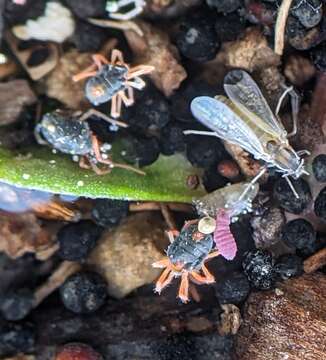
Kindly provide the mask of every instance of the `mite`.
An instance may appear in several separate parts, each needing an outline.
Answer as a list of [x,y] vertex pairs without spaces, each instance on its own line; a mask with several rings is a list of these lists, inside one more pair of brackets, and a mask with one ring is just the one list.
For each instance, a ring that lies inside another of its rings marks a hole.
[[144,88],[145,82],[139,77],[153,71],[154,67],[146,65],[140,65],[133,67],[129,67],[124,61],[122,53],[118,50],[114,48],[111,55],[111,61],[109,62],[105,57],[100,54],[96,54],[92,56],[94,63],[82,72],[73,77],[73,81],[77,82],[83,79],[88,78],[85,85],[85,95],[90,102],[96,106],[111,100],[111,116],[114,118],[118,118],[121,113],[122,102],[127,106],[134,104],[134,92],[133,88],[140,90]]
[[[38,142],[42,145],[50,145],[55,149],[63,153],[79,157],[79,167],[87,169],[92,169],[96,174],[103,175],[109,173],[115,167],[126,169],[144,175],[145,173],[138,169],[128,165],[113,162],[102,149],[101,145],[97,137],[91,130],[86,120],[93,115],[105,120],[115,126],[121,126],[126,127],[125,123],[111,119],[96,110],[90,110],[82,115],[81,112],[76,112],[57,110],[53,112],[45,114],[40,122],[35,129],[35,136]],[[105,167],[99,167],[99,165],[105,165]]]
[[[141,13],[146,5],[146,4],[145,0],[108,0],[106,4],[106,9],[109,14],[109,16],[113,19],[125,21],[129,20],[135,17]],[[126,7],[130,6],[131,4],[131,7],[129,11],[123,12],[119,12],[117,11],[121,10]]]
[[[214,132],[188,131],[184,133],[191,134],[212,135],[239,146],[253,155],[255,159],[264,161],[266,164],[251,182],[253,184],[266,172],[269,167],[273,167],[285,177],[296,197],[298,196],[289,178],[290,176],[297,179],[304,174],[310,175],[304,168],[304,159],[300,158],[308,151],[304,150],[296,152],[289,144],[288,138],[296,133],[297,116],[299,105],[298,98],[292,88],[287,88],[281,97],[274,115],[262,94],[258,86],[248,73],[242,70],[233,70],[227,74],[224,80],[224,87],[229,99],[222,96],[212,98],[205,96],[195,98],[191,104],[191,110],[196,119]],[[292,133],[288,135],[278,116],[283,99],[290,92],[293,112],[294,127]]]
[[156,284],[155,291],[160,294],[163,289],[175,278],[181,277],[181,282],[178,293],[178,296],[184,303],[189,301],[189,281],[199,284],[210,284],[215,282],[214,276],[210,273],[205,264],[208,260],[219,255],[218,251],[214,250],[214,243],[212,234],[204,234],[198,230],[198,220],[185,223],[180,233],[177,231],[169,231],[168,235],[171,243],[167,250],[167,257],[160,261],[154,263],[152,267],[164,269]]

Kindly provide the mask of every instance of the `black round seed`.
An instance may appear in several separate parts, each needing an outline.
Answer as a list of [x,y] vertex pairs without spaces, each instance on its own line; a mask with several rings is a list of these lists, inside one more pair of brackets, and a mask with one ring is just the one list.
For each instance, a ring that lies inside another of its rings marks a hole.
[[77,223],[69,224],[60,229],[57,235],[57,239],[59,243],[59,249],[58,254],[63,260],[74,261],[81,261],[86,259],[88,255],[95,246],[97,241],[100,236],[103,229],[92,222],[87,220],[84,220]]
[[297,18],[304,27],[309,28],[315,27],[321,21],[323,14],[322,5],[320,0],[294,0],[291,7],[291,14]]
[[137,94],[137,100],[133,106],[129,108],[124,111],[123,118],[132,128],[137,129],[144,131],[156,131],[162,128],[167,125],[170,120],[170,108],[168,103],[164,95],[153,86],[149,84],[143,92]]
[[326,182],[326,155],[324,154],[320,154],[314,158],[312,165],[312,169],[315,177],[317,181],[322,182]]
[[216,172],[217,170],[217,163],[222,160],[229,158],[229,156],[226,152],[225,148],[220,140],[214,137],[209,137],[189,135],[186,138],[187,145],[186,154],[189,161],[195,166],[206,168],[216,166]]
[[3,317],[7,320],[11,321],[15,321],[20,320],[27,316],[33,307],[34,298],[33,294],[30,290],[26,289],[20,289],[20,290],[9,292],[4,295],[0,298],[0,310]]
[[246,275],[248,279],[252,286],[258,289],[264,290],[269,289],[273,287],[275,281],[274,262],[272,255],[268,251],[264,250],[256,250],[247,253],[243,261],[243,268]]
[[250,287],[249,282],[246,276],[242,273],[238,272],[235,272],[231,274],[218,280],[215,287],[216,296],[221,304],[238,304],[244,301],[247,297],[250,291]]
[[326,72],[326,42],[324,41],[323,43],[316,47],[311,50],[311,56],[314,63],[318,70],[325,72]]
[[178,33],[176,35],[176,44],[182,55],[191,60],[199,62],[205,62],[214,59],[220,46],[220,42],[214,29],[214,25],[209,16],[206,17],[190,16],[181,23]]
[[288,278],[299,276],[303,273],[303,261],[299,256],[292,254],[287,254],[280,256],[276,261],[276,263],[274,267],[274,270],[278,277],[283,280],[290,279]]
[[206,1],[208,5],[216,8],[218,12],[225,13],[229,13],[233,12],[239,8],[242,4],[241,0],[206,0]]
[[124,218],[128,215],[129,205],[128,201],[107,199],[96,199],[94,202],[94,206],[91,213],[93,220],[99,225],[106,227],[116,225]]
[[314,208],[315,213],[316,215],[324,220],[326,220],[326,187],[324,187],[319,193],[315,201]]
[[80,314],[92,313],[99,309],[105,302],[107,295],[107,287],[105,282],[99,274],[88,272],[80,272],[69,277],[61,287],[60,292],[61,299],[65,307],[72,312]]
[[216,21],[215,26],[215,30],[221,42],[232,41],[236,40],[239,35],[244,31],[245,27],[245,23],[236,12],[225,16],[219,16]]
[[218,173],[216,165],[211,167],[205,170],[203,177],[203,184],[207,192],[211,192],[217,189],[224,187],[229,181],[229,180]]
[[291,213],[299,214],[305,210],[312,199],[310,190],[309,186],[307,182],[301,178],[295,180],[291,178],[290,180],[294,187],[298,195],[298,197],[295,196],[288,183],[285,178],[279,178],[274,185],[273,194],[274,198],[280,207]]
[[157,139],[152,137],[150,138],[138,136],[137,137],[129,136],[122,140],[122,149],[123,149],[121,153],[123,157],[126,162],[140,166],[140,167],[149,165],[155,162],[158,157],[160,152],[160,148],[159,143]]
[[29,324],[5,323],[0,325],[0,357],[14,356],[19,353],[29,353],[33,351],[35,342],[35,334],[33,326]]
[[105,17],[107,14],[106,9],[106,5],[107,1],[105,0],[91,0],[93,1],[85,0],[65,0],[65,1],[67,5],[72,11],[76,15],[81,18],[100,17]]
[[311,223],[304,219],[296,219],[287,223],[284,227],[282,231],[282,240],[289,246],[296,249],[299,255],[307,256],[315,252],[317,249],[316,233]]
[[85,21],[77,21],[76,29],[72,37],[72,41],[73,41],[77,49],[82,52],[94,52],[98,51],[108,36],[106,30],[102,28],[93,25]]
[[165,155],[172,155],[177,152],[183,152],[186,148],[186,140],[185,136],[183,132],[183,127],[179,124],[175,122],[169,124],[161,130],[161,136],[160,141],[161,149],[161,153]]
[[180,121],[185,122],[195,123],[194,118],[190,110],[190,104],[193,99],[198,96],[209,96],[213,97],[217,94],[217,89],[203,81],[199,80],[193,80],[185,83],[181,87],[170,99],[171,103],[171,110],[173,115],[176,119]]

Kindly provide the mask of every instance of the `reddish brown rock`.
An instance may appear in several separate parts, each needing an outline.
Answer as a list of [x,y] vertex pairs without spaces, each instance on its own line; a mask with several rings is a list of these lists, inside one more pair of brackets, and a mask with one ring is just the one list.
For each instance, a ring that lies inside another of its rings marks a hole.
[[236,347],[237,359],[246,360],[282,360],[286,359],[297,360],[322,360],[326,358],[326,349],[325,345],[326,331],[326,276],[316,272],[315,274],[307,274],[299,278],[289,280],[279,284],[277,291],[255,292],[251,294],[246,304],[243,317],[243,323],[238,333]]

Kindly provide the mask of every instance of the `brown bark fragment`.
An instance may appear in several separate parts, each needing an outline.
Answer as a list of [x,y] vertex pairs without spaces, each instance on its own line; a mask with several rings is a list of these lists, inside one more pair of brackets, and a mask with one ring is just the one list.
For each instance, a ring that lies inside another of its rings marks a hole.
[[126,31],[125,34],[128,42],[136,58],[136,62],[139,63],[154,66],[155,69],[149,76],[157,88],[163,92],[165,96],[170,96],[174,90],[178,89],[181,83],[187,76],[185,69],[179,64],[178,60],[179,56],[176,47],[171,44],[168,35],[162,31],[144,22],[137,22],[144,34],[142,37],[132,31]]
[[322,274],[304,274],[304,276],[278,284],[278,288],[282,291],[255,292],[250,295],[244,311],[243,323],[238,334],[236,348],[238,359],[245,360],[282,360],[286,359],[297,360],[321,360],[326,358],[325,338],[326,334],[326,277]]
[[304,263],[304,271],[307,273],[312,273],[319,269],[320,268],[326,265],[326,248],[324,248],[319,251],[305,260]]

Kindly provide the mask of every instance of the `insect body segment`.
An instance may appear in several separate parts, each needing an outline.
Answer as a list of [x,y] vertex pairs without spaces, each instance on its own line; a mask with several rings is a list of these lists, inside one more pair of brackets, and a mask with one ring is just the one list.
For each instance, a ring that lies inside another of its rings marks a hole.
[[[112,171],[112,168],[117,167],[137,172],[138,173],[144,175],[142,171],[129,165],[116,163],[111,160],[104,150],[96,136],[90,129],[89,125],[85,120],[91,116],[95,115],[105,120],[114,125],[125,126],[124,123],[108,118],[103,114],[95,110],[91,110],[83,115],[79,112],[73,112],[57,110],[53,112],[45,114],[40,122],[35,129],[35,136],[38,142],[43,145],[50,145],[55,149],[63,153],[73,155],[79,157],[79,166],[86,169],[92,169],[97,175],[103,175]],[[101,169],[99,165],[105,165]]]
[[[300,156],[301,152],[296,152],[289,144],[286,131],[277,117],[273,114],[261,92],[257,85],[247,72],[240,70],[235,70],[227,74],[224,83],[224,88],[230,99],[230,100],[218,95],[216,99],[205,96],[195,98],[191,104],[191,110],[194,116],[202,123],[209,128],[215,133],[192,131],[186,131],[185,134],[190,133],[216,136],[224,140],[239,146],[251,154],[258,160],[262,160],[266,163],[267,167],[275,167],[278,172],[282,173],[287,180],[292,189],[295,190],[287,177],[292,176],[295,180],[304,174],[308,174],[304,168],[304,161]],[[252,182],[256,181],[266,170],[266,166],[257,176]],[[296,120],[296,112],[294,112],[294,120]]]
[[189,281],[198,284],[208,284],[216,282],[214,276],[210,273],[205,264],[206,261],[219,255],[218,251],[214,250],[214,243],[212,234],[203,234],[198,231],[198,220],[193,223],[186,223],[180,233],[176,231],[172,231],[168,232],[171,243],[167,250],[167,257],[160,261],[154,263],[152,267],[161,268],[165,268],[156,284],[155,291],[159,293],[172,281],[174,277],[181,277],[181,283],[179,288],[178,297],[184,302],[189,301],[189,292],[190,286]]
[[79,81],[88,77],[85,87],[85,92],[86,96],[91,103],[95,105],[101,104],[111,100],[111,116],[115,118],[119,117],[121,113],[122,102],[127,106],[131,106],[134,102],[134,88],[140,90],[144,88],[145,82],[139,77],[153,71],[154,67],[146,65],[140,65],[133,67],[129,67],[124,61],[122,53],[115,48],[112,52],[110,63],[104,56],[97,54],[93,55],[94,64],[89,67],[79,74],[75,75],[73,78],[74,81]]

